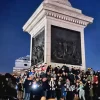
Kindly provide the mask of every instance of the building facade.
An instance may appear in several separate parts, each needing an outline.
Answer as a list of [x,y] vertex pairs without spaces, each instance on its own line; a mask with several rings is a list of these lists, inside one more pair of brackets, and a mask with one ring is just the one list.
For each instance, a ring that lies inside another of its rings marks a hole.
[[21,57],[15,60],[15,67],[13,67],[13,72],[18,71],[19,71],[30,68],[31,65],[30,60],[30,55],[28,55],[24,57]]

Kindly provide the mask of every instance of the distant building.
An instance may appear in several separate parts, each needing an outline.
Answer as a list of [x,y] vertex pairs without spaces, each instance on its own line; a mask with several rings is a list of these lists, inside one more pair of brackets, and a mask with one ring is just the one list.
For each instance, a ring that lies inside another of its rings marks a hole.
[[28,55],[24,57],[20,57],[20,58],[15,60],[15,67],[13,67],[13,72],[18,71],[19,71],[30,68],[31,64],[30,60],[30,56]]

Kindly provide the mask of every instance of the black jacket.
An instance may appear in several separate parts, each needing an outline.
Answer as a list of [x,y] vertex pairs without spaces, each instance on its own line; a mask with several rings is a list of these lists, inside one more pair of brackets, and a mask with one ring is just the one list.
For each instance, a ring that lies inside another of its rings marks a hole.
[[42,82],[42,87],[44,91],[47,90],[49,90],[50,86],[49,87],[48,81],[44,81],[46,82]]
[[26,78],[24,85],[25,91],[26,93],[30,93],[31,89],[32,80],[27,80]]

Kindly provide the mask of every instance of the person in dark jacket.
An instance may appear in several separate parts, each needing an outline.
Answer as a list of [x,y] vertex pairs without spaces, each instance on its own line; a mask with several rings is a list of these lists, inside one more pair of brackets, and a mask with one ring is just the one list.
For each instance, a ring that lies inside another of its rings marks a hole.
[[31,86],[31,93],[30,100],[40,100],[40,98],[41,98],[43,93],[41,85],[38,79],[34,79]]
[[62,77],[65,82],[66,80],[67,76],[66,78],[66,74],[67,73],[63,72]]
[[98,98],[98,82],[95,82],[93,85],[94,98],[94,100],[97,100]]
[[47,67],[46,73],[51,71],[52,69],[51,65]]
[[100,100],[100,82],[98,85],[98,91],[97,92],[98,96],[98,100]]
[[30,100],[30,96],[31,88],[32,80],[29,79],[31,78],[27,78],[25,81],[24,85],[25,91],[25,96],[24,100]]
[[52,75],[50,82],[49,80],[50,91],[49,89],[50,95],[49,100],[51,98],[55,98],[56,94],[55,93],[56,86],[55,81]]
[[90,96],[90,81],[88,81],[85,86],[84,88],[85,90],[85,96],[86,100],[89,100],[90,99],[89,94]]
[[43,93],[42,97],[43,96],[46,98],[50,97],[48,96],[49,92],[48,92],[50,88],[50,86],[49,86],[47,78],[44,77],[42,80],[42,85]]
[[56,82],[55,80],[56,84],[56,92],[57,100],[60,100],[61,98],[61,91],[62,83],[62,79],[63,78],[60,77],[56,78]]
[[58,68],[56,67],[54,69],[56,75],[58,72]]
[[69,77],[71,84],[75,84],[74,83],[75,78],[72,72],[69,76]]

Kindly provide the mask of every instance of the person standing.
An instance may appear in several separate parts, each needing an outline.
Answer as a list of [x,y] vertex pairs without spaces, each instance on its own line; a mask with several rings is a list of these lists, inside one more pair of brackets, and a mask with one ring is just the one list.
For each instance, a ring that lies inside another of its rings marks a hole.
[[94,85],[90,84],[90,100],[93,100],[93,95],[94,97],[93,90],[93,86]]
[[45,76],[42,80],[42,82],[43,94],[43,95],[46,99],[48,95],[47,95],[49,88],[49,86],[48,81],[46,77]]
[[27,76],[25,72],[23,79],[23,99],[25,96],[25,89],[24,85],[25,81],[27,78]]
[[83,98],[81,99],[85,100],[85,92],[83,88],[84,88],[83,84],[84,83],[80,82],[80,85],[78,89],[76,90],[79,90],[79,97],[80,99]]
[[61,89],[62,83],[62,79],[63,78],[60,77],[56,78],[56,92],[57,100],[60,100],[61,98]]
[[77,100],[79,98],[79,94],[78,96],[79,92],[77,89],[79,88],[79,84],[78,81],[75,85],[74,95],[74,99]]
[[62,84],[61,92],[62,96],[62,99],[65,100],[66,100],[67,94],[67,89],[66,84]]
[[67,100],[73,100],[74,98],[74,93],[75,87],[72,83],[67,90]]
[[21,100],[23,99],[23,84],[21,79],[18,84],[18,99]]
[[50,98],[55,98],[55,85],[56,85],[53,77],[51,77],[51,79],[49,83],[50,87]]
[[90,86],[89,88],[90,81],[87,81],[87,82],[84,87],[85,91],[85,96],[86,100],[89,100],[90,90]]
[[30,96],[31,88],[32,80],[28,77],[25,81],[24,85],[25,91],[25,96],[24,100],[30,100]]
[[98,99],[99,87],[98,81],[94,83],[93,86],[94,98],[94,100],[97,100]]

